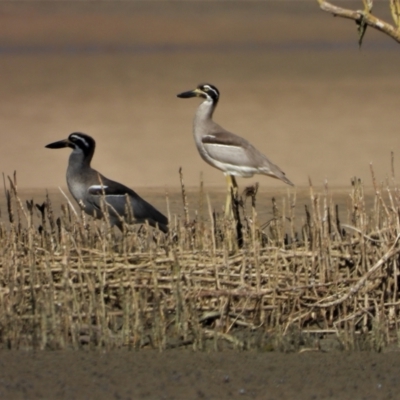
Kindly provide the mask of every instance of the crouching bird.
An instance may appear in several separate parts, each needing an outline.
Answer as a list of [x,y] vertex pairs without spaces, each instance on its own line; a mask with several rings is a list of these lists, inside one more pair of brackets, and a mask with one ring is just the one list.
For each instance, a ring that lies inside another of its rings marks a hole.
[[106,210],[109,216],[110,223],[116,226],[122,230],[122,224],[121,217],[123,217],[127,223],[144,223],[148,222],[152,227],[157,227],[166,234],[168,231],[168,219],[154,207],[139,196],[136,192],[120,183],[110,180],[91,167],[91,161],[93,157],[96,143],[92,137],[82,133],[71,133],[67,139],[48,144],[46,148],[56,149],[70,147],[72,150],[69,160],[66,177],[69,190],[74,198],[87,214],[99,218],[104,217],[104,210]]

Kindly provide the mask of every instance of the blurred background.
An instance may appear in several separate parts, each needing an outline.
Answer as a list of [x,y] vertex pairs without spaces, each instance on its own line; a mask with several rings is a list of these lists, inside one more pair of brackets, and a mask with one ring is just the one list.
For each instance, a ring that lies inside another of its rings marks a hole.
[[[186,186],[198,186],[201,171],[207,187],[224,188],[225,180],[221,173],[203,162],[197,152],[192,135],[192,120],[200,99],[181,100],[175,94],[194,88],[200,82],[213,83],[221,91],[221,99],[213,119],[227,129],[246,138],[284,170],[289,178],[299,187],[307,185],[309,176],[317,187],[327,179],[331,186],[347,186],[354,175],[370,182],[369,162],[373,163],[378,179],[383,180],[390,172],[390,152],[394,151],[396,160],[400,158],[399,117],[400,87],[400,44],[371,29],[367,30],[362,49],[358,50],[356,25],[352,21],[335,18],[319,9],[317,1],[278,1],[170,2],[166,1],[98,2],[0,2],[0,118],[1,124],[0,171],[10,175],[17,169],[19,188],[53,188],[64,185],[69,150],[48,150],[44,145],[65,138],[72,132],[81,131],[93,136],[98,141],[93,166],[108,177],[136,188],[174,188],[179,186],[178,168],[183,167]],[[239,185],[249,185],[257,180],[263,188],[273,187],[284,188],[284,183],[259,176],[248,180],[239,179]],[[388,2],[375,2],[375,14],[390,21]],[[342,2],[341,7],[362,8],[362,2]]]

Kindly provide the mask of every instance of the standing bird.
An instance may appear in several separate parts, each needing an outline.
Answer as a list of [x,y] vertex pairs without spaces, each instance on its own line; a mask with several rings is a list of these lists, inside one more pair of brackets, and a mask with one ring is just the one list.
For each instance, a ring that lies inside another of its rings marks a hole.
[[235,176],[247,177],[251,177],[255,174],[263,174],[281,180],[286,183],[293,186],[293,183],[286,177],[284,172],[251,144],[245,139],[226,130],[212,120],[212,117],[219,100],[220,94],[217,88],[210,84],[200,84],[196,89],[178,94],[178,98],[185,98],[200,97],[205,99],[198,108],[195,115],[193,125],[193,132],[196,145],[201,157],[210,165],[222,171],[227,176],[228,192],[228,196],[226,204],[225,213],[228,214],[230,209],[231,194],[231,187],[237,192],[237,185]]
[[93,157],[95,149],[95,140],[91,137],[82,133],[71,133],[67,139],[58,141],[44,146],[47,148],[56,149],[69,147],[73,150],[70,156],[67,171],[67,182],[69,190],[74,198],[86,213],[97,218],[103,217],[103,211],[106,207],[109,216],[111,225],[117,225],[122,231],[122,226],[121,217],[124,217],[128,223],[144,223],[147,221],[152,227],[157,227],[162,231],[168,233],[168,219],[150,204],[143,199],[133,190],[117,182],[111,180],[105,177],[91,167],[91,161]]

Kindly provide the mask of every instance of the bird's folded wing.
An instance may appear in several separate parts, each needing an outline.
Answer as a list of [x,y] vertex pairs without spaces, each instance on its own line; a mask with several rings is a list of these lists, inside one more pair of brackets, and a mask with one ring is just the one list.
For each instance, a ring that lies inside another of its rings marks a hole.
[[104,200],[108,204],[120,215],[124,215],[126,212],[127,199],[130,199],[131,195],[132,197],[138,196],[135,192],[128,188],[123,185],[114,183],[114,182],[109,180],[100,184],[92,185],[88,188],[88,201],[95,207],[100,210],[102,207],[102,201]]
[[163,224],[168,224],[168,219],[154,207],[143,199],[135,192],[131,189],[121,184],[112,184],[97,185],[93,185],[88,188],[88,193],[91,195],[89,200],[97,209],[102,210],[102,195],[107,205],[111,206],[111,213],[117,212],[117,214],[121,216],[132,213],[135,219],[139,220],[152,220],[155,222]]
[[202,141],[204,148],[209,156],[215,160],[224,163],[241,166],[253,166],[256,154],[255,155],[256,150],[244,139],[228,132],[222,132],[220,133],[214,133],[203,137]]

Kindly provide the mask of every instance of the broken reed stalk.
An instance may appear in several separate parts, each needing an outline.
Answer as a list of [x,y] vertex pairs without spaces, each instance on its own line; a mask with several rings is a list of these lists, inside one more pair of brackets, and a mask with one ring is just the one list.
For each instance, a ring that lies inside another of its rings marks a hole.
[[[19,197],[15,179],[9,181],[10,189],[5,188],[9,221],[0,236],[0,348],[28,348],[55,349],[88,347],[110,349],[124,347],[135,349],[151,347],[161,350],[188,346],[197,350],[229,348],[262,348],[298,351],[301,343],[308,343],[306,337],[314,338],[333,334],[342,348],[380,348],[384,345],[398,340],[400,301],[398,293],[400,225],[397,188],[378,184],[371,169],[374,185],[374,203],[369,207],[361,181],[353,179],[346,216],[333,201],[334,195],[326,184],[321,194],[310,184],[310,197],[303,216],[295,218],[296,198],[274,199],[272,205],[273,218],[262,229],[257,222],[256,189],[246,190],[234,205],[241,221],[242,246],[237,245],[237,226],[216,214],[207,195],[209,217],[190,221],[186,192],[181,175],[184,216],[184,228],[178,216],[169,236],[147,226],[114,233],[107,220],[82,219],[65,205],[59,219],[48,196],[36,215],[32,201],[27,215]],[[19,210],[28,220],[20,222],[12,210]],[[251,198],[250,211],[246,209],[246,193]]]
[[183,173],[182,168],[179,168],[179,173],[181,189],[182,198],[184,211],[185,219],[185,223],[186,227],[188,225],[190,220],[189,217],[189,209],[188,204],[185,187],[183,179]]

